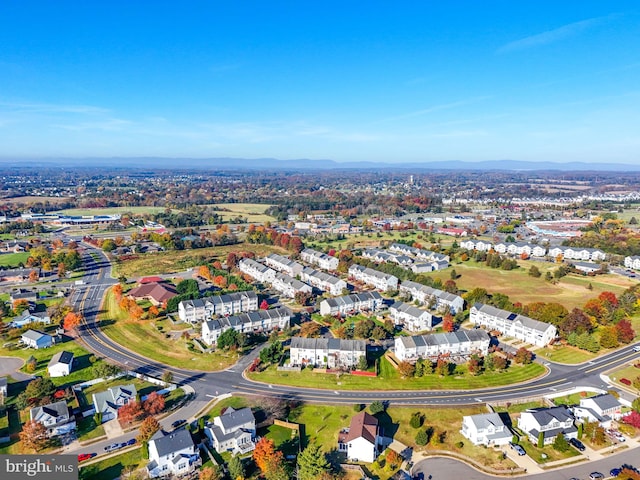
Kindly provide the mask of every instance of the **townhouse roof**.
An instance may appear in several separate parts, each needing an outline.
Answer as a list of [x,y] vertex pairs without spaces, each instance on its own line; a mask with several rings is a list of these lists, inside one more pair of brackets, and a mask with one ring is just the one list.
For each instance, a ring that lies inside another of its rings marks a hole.
[[51,336],[47,334],[34,330],[27,330],[26,332],[22,334],[22,337],[28,339],[32,340],[36,342],[46,337],[51,338]]
[[400,312],[411,316],[415,318],[419,318],[424,315],[432,316],[430,312],[426,311],[408,303],[398,301],[391,305],[390,310],[396,310]]
[[363,292],[355,294],[340,296],[326,299],[322,301],[325,302],[332,308],[343,306],[353,306],[357,304],[372,301],[379,301],[383,299],[378,292],[374,291],[372,292]]
[[225,327],[234,327],[247,324],[258,323],[262,323],[263,320],[272,319],[279,319],[291,316],[292,312],[286,307],[277,307],[279,308],[265,310],[261,310],[250,312],[245,312],[237,315],[215,319],[204,322],[209,330],[212,331],[218,330]]
[[185,300],[180,302],[184,309],[190,307],[194,308],[203,308],[210,304],[214,305],[214,306],[227,304],[242,300],[243,299],[257,299],[257,295],[255,291],[251,290],[243,291],[211,296],[203,298],[189,300]]
[[468,330],[461,329],[455,332],[427,334],[425,335],[407,336],[397,337],[395,341],[400,341],[406,349],[417,348],[427,346],[452,345],[461,343],[474,342],[489,341],[491,336],[485,331],[480,329]]
[[364,340],[343,339],[331,338],[314,338],[292,337],[290,347],[291,348],[323,350],[356,351],[361,352],[366,352],[366,341]]
[[321,271],[316,270],[310,267],[306,267],[302,270],[302,274],[317,279],[321,282],[328,283],[334,285],[344,281],[337,277]]
[[490,305],[479,303],[475,303],[473,308],[482,313],[490,316],[513,322],[520,322],[523,326],[542,333],[546,332],[550,328],[555,328],[549,323],[538,321],[526,316],[505,310],[499,309]]
[[500,427],[505,427],[504,423],[502,419],[498,413],[486,413],[484,414],[479,414],[468,416],[469,420],[473,423],[477,430],[485,429],[491,426]]

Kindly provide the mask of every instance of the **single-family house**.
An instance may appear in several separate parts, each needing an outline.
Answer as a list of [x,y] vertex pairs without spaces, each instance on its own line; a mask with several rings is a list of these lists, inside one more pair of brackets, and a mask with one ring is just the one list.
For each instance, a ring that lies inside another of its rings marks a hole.
[[129,291],[127,295],[137,301],[142,300],[148,300],[155,306],[161,305],[177,295],[177,290],[172,285],[162,282],[150,282],[141,285]]
[[464,416],[460,433],[475,445],[494,446],[500,446],[508,444],[511,440],[513,435],[509,428],[505,425],[499,413],[486,413],[468,416]]
[[561,406],[555,407],[530,409],[521,413],[517,423],[519,429],[527,435],[532,443],[537,445],[539,440],[539,436],[542,431],[544,441],[544,446],[553,443],[558,434],[563,434],[566,439],[577,438],[577,429],[574,424],[574,418],[572,413],[567,407]]
[[117,417],[117,412],[119,408],[128,403],[136,400],[137,390],[133,384],[126,384],[112,387],[104,391],[93,394],[92,402],[96,412],[102,414],[102,421],[106,422]]
[[182,477],[194,472],[202,465],[202,461],[198,451],[198,448],[193,440],[189,431],[185,429],[181,429],[168,433],[161,430],[152,437],[148,444],[149,462],[146,467],[149,478],[157,478],[173,476],[178,477]]
[[251,451],[255,448],[254,440],[256,433],[256,425],[255,418],[250,408],[243,408],[236,410],[229,406],[220,416],[214,417],[213,423],[208,425],[205,429],[205,433],[215,450],[220,453],[227,451],[233,454],[245,454]]
[[27,330],[21,337],[21,341],[26,345],[30,347],[35,349],[39,349],[51,347],[54,343],[53,337],[47,334],[34,330]]
[[21,328],[27,325],[34,323],[38,323],[48,325],[51,323],[50,317],[45,313],[32,313],[28,310],[25,310],[23,313],[13,319],[9,324],[10,327],[15,328]]
[[338,444],[338,451],[346,453],[348,460],[354,462],[366,462],[370,463],[375,461],[381,450],[383,442],[377,418],[363,411],[352,417],[349,428],[344,430],[339,433]]
[[50,377],[60,377],[69,375],[73,369],[74,355],[72,352],[64,351],[60,351],[53,356],[48,365],[48,372]]
[[610,428],[613,420],[619,420],[622,415],[622,405],[617,398],[608,393],[602,394],[587,398],[581,398],[579,405],[571,407],[576,419],[592,422],[597,422],[604,428]]
[[75,418],[71,413],[65,400],[41,406],[30,409],[30,419],[39,423],[47,428],[47,433],[50,437],[64,434],[75,430],[76,426]]

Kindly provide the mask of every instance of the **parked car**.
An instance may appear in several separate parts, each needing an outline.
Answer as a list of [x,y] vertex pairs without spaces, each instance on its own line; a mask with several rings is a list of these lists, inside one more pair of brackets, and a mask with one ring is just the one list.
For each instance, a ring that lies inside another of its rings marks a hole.
[[570,444],[580,451],[585,451],[586,447],[585,446],[580,440],[573,438],[572,437],[569,441]]
[[78,461],[81,462],[89,459],[97,455],[96,453],[84,453],[78,455]]
[[104,447],[104,449],[106,452],[110,452],[117,449],[121,448],[121,444],[119,443],[114,443]]
[[522,456],[526,455],[526,452],[523,447],[519,445],[512,442],[510,442],[510,445],[513,450],[520,456]]
[[182,419],[181,419],[173,422],[171,426],[175,429],[182,425],[186,423],[186,420]]
[[616,477],[621,473],[622,469],[622,468],[617,467],[610,470],[610,476],[612,477]]
[[126,442],[127,447],[128,446],[134,445],[134,444],[138,441],[134,438],[131,439]]
[[590,479],[591,480],[600,480],[604,478],[604,475],[600,472],[595,471],[595,472],[590,473],[589,477]]

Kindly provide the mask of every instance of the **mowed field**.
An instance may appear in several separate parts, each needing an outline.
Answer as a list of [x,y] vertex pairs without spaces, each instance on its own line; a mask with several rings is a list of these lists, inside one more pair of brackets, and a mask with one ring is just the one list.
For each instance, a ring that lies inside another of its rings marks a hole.
[[3,203],[12,204],[20,203],[27,204],[41,202],[41,203],[48,202],[52,204],[61,203],[69,200],[69,197],[62,197],[40,196],[19,196],[21,197],[3,198],[2,201]]
[[[455,281],[460,290],[469,291],[477,287],[484,288],[490,293],[501,293],[509,296],[512,302],[520,302],[524,304],[541,301],[546,302],[558,302],[570,310],[575,307],[582,307],[588,300],[597,297],[602,291],[610,291],[618,295],[631,286],[637,283],[631,279],[613,274],[599,275],[594,277],[574,275],[563,277],[558,283],[554,284],[544,279],[545,272],[557,270],[557,265],[544,262],[520,261],[521,268],[509,271],[488,268],[483,264],[478,264],[472,261],[461,263],[454,263],[451,268],[432,274],[436,278],[440,278],[443,282],[449,279],[453,268],[459,276]],[[542,273],[542,277],[534,278],[528,275],[528,270],[532,265],[536,265]],[[589,289],[589,283],[593,288]]]
[[262,204],[238,203],[221,203],[219,204],[213,204],[209,206],[220,208],[222,211],[215,212],[222,216],[225,221],[241,216],[251,223],[262,223],[275,220],[275,218],[264,213],[272,205]]
[[169,251],[143,255],[131,260],[117,260],[114,264],[113,276],[118,277],[123,275],[128,278],[132,278],[149,275],[173,273],[177,273],[206,263],[210,263],[216,260],[225,261],[229,252],[252,251],[258,256],[264,256],[272,253],[287,254],[286,250],[272,246],[243,243],[234,245],[179,251]]

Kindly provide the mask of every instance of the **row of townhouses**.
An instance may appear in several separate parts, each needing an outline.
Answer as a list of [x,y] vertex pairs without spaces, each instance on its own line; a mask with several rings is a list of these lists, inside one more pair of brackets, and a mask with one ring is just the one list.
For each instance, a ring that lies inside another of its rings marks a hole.
[[401,361],[405,361],[414,362],[420,358],[427,359],[434,359],[441,355],[468,356],[474,353],[481,355],[487,355],[490,342],[490,337],[484,330],[466,330],[462,329],[455,332],[412,336],[407,336],[397,337],[394,342],[395,350],[395,356]]
[[366,292],[325,299],[320,304],[320,315],[341,315],[343,316],[355,314],[362,312],[373,312],[379,310],[383,304],[383,299],[378,292]]
[[379,290],[384,291],[396,290],[398,287],[398,278],[393,275],[388,274],[366,267],[354,263],[349,269],[348,272],[349,277],[366,284],[370,285]]
[[276,272],[275,270],[260,263],[252,259],[244,258],[238,262],[238,267],[240,271],[260,282],[266,283],[270,283],[274,280]]
[[567,260],[582,260],[601,261],[606,259],[606,253],[599,249],[582,247],[569,247],[561,246],[553,247],[547,250],[546,246],[533,244],[525,242],[500,242],[494,244],[488,241],[468,239],[460,242],[460,247],[468,250],[483,251],[494,251],[502,254],[519,255],[526,254],[527,256],[541,258],[547,256],[554,259],[560,256]]
[[366,357],[366,341],[362,340],[354,340],[331,338],[312,338],[292,337],[290,347],[290,362],[291,366],[313,365],[317,367],[324,367],[332,369],[345,369],[347,370],[356,368],[361,357]]
[[337,270],[339,262],[338,257],[333,257],[323,253],[310,248],[306,248],[301,251],[300,256],[301,259],[309,264],[316,265],[324,270],[333,271]]
[[624,260],[624,265],[627,269],[628,268],[636,270],[640,270],[640,256],[626,256]]
[[470,310],[470,319],[473,324],[482,326],[490,330],[496,330],[503,334],[536,346],[545,346],[556,337],[557,333],[556,327],[548,323],[535,320],[525,316],[497,308],[487,304],[476,303]]
[[238,315],[220,318],[203,322],[201,333],[202,339],[206,344],[211,345],[215,344],[222,333],[227,330],[233,329],[241,333],[268,332],[273,330],[289,328],[292,314],[288,308],[284,307],[279,308],[242,313]]
[[302,271],[300,275],[301,280],[321,290],[328,292],[332,295],[341,295],[348,286],[345,281],[337,277],[310,267],[305,267]]
[[361,255],[363,257],[374,261],[378,263],[395,263],[399,265],[404,267],[412,265],[414,261],[411,257],[401,254],[391,253],[380,249],[370,248],[364,250]]
[[302,271],[304,267],[303,265],[287,257],[276,254],[270,254],[263,259],[266,265],[280,272],[282,272],[293,277],[297,277]]
[[401,325],[406,330],[412,332],[419,332],[432,329],[434,323],[439,323],[442,318],[433,316],[430,312],[426,311],[408,303],[400,302],[399,301],[391,305],[389,309],[390,316],[393,320],[395,325]]
[[398,253],[412,257],[422,261],[444,261],[448,262],[450,260],[449,256],[436,252],[430,250],[426,250],[398,243],[394,243],[387,249],[392,252]]
[[294,298],[297,292],[312,293],[312,287],[309,285],[285,273],[278,272],[275,275],[274,279],[271,284],[271,287],[279,292],[284,296],[290,298]]
[[257,294],[253,291],[243,291],[197,299],[181,301],[178,306],[178,315],[181,321],[196,324],[210,319],[216,316],[221,316],[234,315],[245,312],[257,310],[259,307]]
[[439,309],[445,306],[454,314],[464,309],[464,300],[460,296],[414,282],[410,281],[403,281],[399,288],[400,293],[404,295],[409,295],[413,300],[417,300],[424,304],[435,303],[435,307]]

